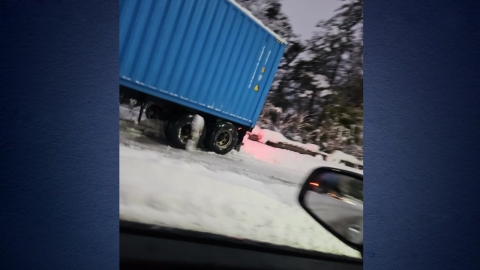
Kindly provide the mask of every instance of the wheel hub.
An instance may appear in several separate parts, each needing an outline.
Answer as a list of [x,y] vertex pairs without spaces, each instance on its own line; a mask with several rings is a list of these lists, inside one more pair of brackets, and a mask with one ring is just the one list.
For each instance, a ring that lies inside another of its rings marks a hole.
[[180,139],[185,143],[190,138],[191,134],[191,126],[189,125],[185,125],[187,126],[182,127],[180,134]]
[[216,141],[216,143],[220,149],[223,149],[227,147],[231,144],[233,138],[232,133],[230,130],[225,130],[217,134]]

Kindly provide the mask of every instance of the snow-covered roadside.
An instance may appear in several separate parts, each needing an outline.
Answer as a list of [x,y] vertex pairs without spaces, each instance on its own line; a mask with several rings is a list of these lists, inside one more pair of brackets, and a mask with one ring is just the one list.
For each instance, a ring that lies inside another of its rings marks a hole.
[[268,142],[277,143],[283,143],[291,145],[296,146],[305,150],[313,152],[320,153],[320,148],[318,145],[310,144],[305,144],[287,139],[284,135],[278,132],[266,129],[263,129],[256,125],[250,134],[254,134],[258,137],[258,141],[264,144]]
[[[337,162],[326,162],[321,155],[315,157],[301,154],[291,151],[272,147],[263,143],[269,140],[275,142],[287,142],[288,140],[280,134],[276,132],[261,129],[257,126],[253,131],[254,134],[269,134],[269,136],[264,136],[260,142],[249,140],[247,135],[244,139],[240,153],[233,151],[228,154],[224,157],[234,159],[240,159],[245,162],[249,163],[254,162],[268,166],[274,166],[280,169],[290,171],[298,174],[299,178],[303,179],[303,177],[314,169],[320,166],[343,166]],[[143,116],[141,126],[149,130],[147,131],[161,136],[163,128],[161,121],[156,121],[148,120]],[[120,119],[135,121],[138,117],[139,111],[138,107],[132,109],[125,105],[120,105]],[[311,151],[315,150],[313,146],[309,145],[304,145]],[[295,178],[290,182],[296,182]],[[335,157],[338,159],[338,153]],[[213,153],[211,155],[217,155]],[[345,165],[344,167],[348,169]]]
[[261,162],[271,164],[280,169],[286,169],[298,173],[299,176],[304,176],[320,166],[328,166],[353,171],[362,174],[362,170],[352,168],[338,162],[338,160],[344,160],[341,151],[334,152],[336,159],[331,162],[327,156],[327,162],[319,155],[314,157],[309,155],[301,154],[288,150],[276,148],[254,141],[252,141],[246,138],[240,152],[240,156],[245,159],[256,160],[257,162]]
[[320,147],[318,145],[310,144],[305,144],[287,139],[287,138],[280,133],[275,131],[260,128],[259,126],[255,126],[255,127],[250,134],[256,135],[259,143],[266,144],[267,142],[276,143],[283,143],[289,145],[295,146],[304,150],[312,152],[322,154],[315,157],[323,160],[322,155],[326,156],[325,160],[331,163],[340,164],[338,163],[346,162],[362,167],[363,167],[363,162],[355,157],[338,150],[330,154],[325,153],[320,151]]
[[[182,160],[168,158],[155,151],[133,149],[120,144],[120,215],[122,219],[178,228],[208,232],[241,238],[348,256],[359,257],[358,253],[338,240],[319,225],[297,204],[293,203],[298,193],[298,187],[278,184],[270,185],[251,179],[245,176],[225,171],[210,171],[200,164],[190,164]],[[288,204],[279,199],[279,195],[292,197],[292,204]]]
[[314,157],[313,156],[300,154],[292,151],[272,147],[262,143],[250,140],[246,137],[243,142],[244,144],[241,149],[240,153],[253,159],[287,169],[299,172],[300,173],[309,173],[316,168],[323,165],[325,166],[332,165],[325,161],[321,155]]

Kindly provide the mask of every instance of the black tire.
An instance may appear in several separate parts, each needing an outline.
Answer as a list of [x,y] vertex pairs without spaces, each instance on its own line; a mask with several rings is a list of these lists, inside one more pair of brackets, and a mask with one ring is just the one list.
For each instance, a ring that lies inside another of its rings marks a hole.
[[223,155],[227,154],[236,147],[238,139],[238,132],[236,127],[232,123],[228,122],[217,122],[212,128],[210,135],[207,142],[208,148],[212,151],[218,154]]
[[171,129],[170,131],[171,127],[171,122],[170,120],[166,120],[164,121],[163,130],[165,138],[169,141],[171,140]]
[[207,128],[206,125],[205,125],[203,130],[201,134],[198,142],[197,147],[203,146],[203,145],[206,135],[207,131],[206,133]]
[[147,104],[147,106],[145,110],[145,115],[147,119],[161,119],[162,109],[155,105],[151,104]]
[[[184,149],[188,140],[191,136],[191,131],[192,121],[195,115],[189,114],[180,117],[175,121],[170,124],[168,129],[169,133],[169,139],[174,147],[180,148]],[[198,144],[199,146],[203,142],[205,135],[205,127],[200,136]]]
[[237,144],[235,148],[236,151],[239,152],[240,152],[242,145],[243,147],[243,142],[244,138],[246,135],[246,130],[247,129],[243,128],[239,130],[238,131],[238,137]]

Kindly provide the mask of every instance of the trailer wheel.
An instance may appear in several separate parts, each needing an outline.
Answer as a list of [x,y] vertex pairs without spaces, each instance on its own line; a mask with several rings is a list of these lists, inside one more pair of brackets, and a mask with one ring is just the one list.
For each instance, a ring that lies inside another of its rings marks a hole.
[[169,120],[165,120],[163,124],[163,130],[165,138],[169,141],[171,140],[171,121]]
[[[170,123],[168,128],[169,132],[169,139],[174,147],[180,148],[184,149],[188,140],[191,138],[191,133],[192,121],[195,115],[191,114],[187,114],[182,116],[175,121]],[[200,136],[198,144],[200,146],[205,136],[205,127]]]
[[147,104],[147,106],[145,110],[145,115],[147,119],[160,119],[162,112],[161,108],[158,107],[158,106],[151,104]]
[[237,143],[235,147],[235,150],[238,152],[240,152],[240,150],[243,145],[243,141],[246,134],[246,130],[245,128],[242,128],[238,129],[238,138]]
[[213,127],[207,143],[209,149],[220,155],[224,155],[228,153],[235,148],[238,138],[238,134],[237,129],[232,123],[228,122],[217,122]]

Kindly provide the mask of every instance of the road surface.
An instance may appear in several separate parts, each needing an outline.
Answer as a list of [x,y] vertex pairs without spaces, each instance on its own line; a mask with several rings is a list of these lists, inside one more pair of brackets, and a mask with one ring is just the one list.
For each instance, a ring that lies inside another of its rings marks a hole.
[[[120,143],[127,146],[145,150],[151,150],[157,152],[167,158],[185,161],[191,164],[200,164],[212,171],[225,171],[246,176],[251,179],[256,180],[267,185],[279,185],[291,187],[288,190],[294,189],[298,191],[310,172],[306,171],[297,171],[273,165],[253,158],[244,153],[233,151],[226,155],[218,155],[214,153],[200,150],[193,153],[188,152],[182,149],[177,149],[170,147],[167,141],[163,136],[163,128],[161,122],[152,124],[147,122],[140,126],[130,121],[120,120]],[[298,205],[297,198],[298,194],[286,191],[287,189],[280,189],[285,191],[277,195],[281,201],[290,205]],[[274,191],[279,192],[279,188]]]
[[[357,242],[359,240],[363,242],[363,204],[359,203],[351,204],[341,200],[333,198],[329,195],[325,194],[320,194],[313,191],[307,191],[305,198],[305,205],[312,211],[314,215],[327,224],[335,231],[345,236],[354,236]],[[361,233],[357,234],[350,230],[353,226],[361,229]]]

